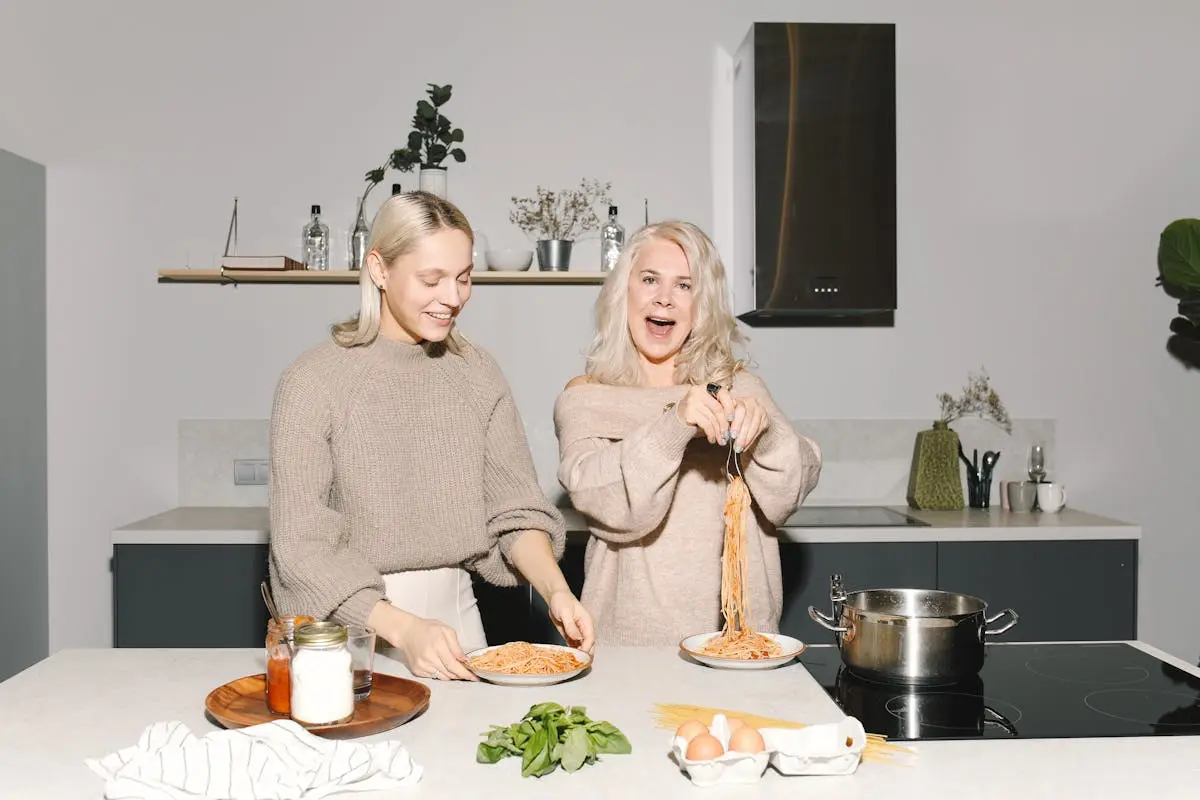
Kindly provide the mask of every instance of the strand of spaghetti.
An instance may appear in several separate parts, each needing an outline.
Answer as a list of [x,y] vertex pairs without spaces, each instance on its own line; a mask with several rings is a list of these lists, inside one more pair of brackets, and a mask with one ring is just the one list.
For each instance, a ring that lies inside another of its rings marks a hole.
[[762,659],[780,655],[782,650],[778,643],[754,631],[750,617],[746,575],[748,570],[745,525],[745,518],[750,507],[751,495],[741,475],[730,478],[724,509],[724,535],[722,559],[721,606],[725,621],[722,633],[708,642],[702,650],[705,654],[742,660]]

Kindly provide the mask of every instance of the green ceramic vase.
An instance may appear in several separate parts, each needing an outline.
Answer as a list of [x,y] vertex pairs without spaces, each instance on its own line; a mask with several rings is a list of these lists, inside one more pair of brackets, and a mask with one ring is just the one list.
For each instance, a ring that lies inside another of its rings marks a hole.
[[931,429],[921,431],[916,435],[907,494],[907,502],[913,509],[932,510],[958,510],[964,508],[964,503],[959,462],[959,437],[944,421],[937,420]]

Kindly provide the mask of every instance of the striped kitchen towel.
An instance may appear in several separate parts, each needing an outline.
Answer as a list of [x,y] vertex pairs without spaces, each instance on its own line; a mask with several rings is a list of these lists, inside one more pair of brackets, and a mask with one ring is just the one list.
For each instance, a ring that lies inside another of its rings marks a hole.
[[98,759],[87,759],[84,763],[106,781],[104,797],[108,800],[194,800],[199,798],[229,800],[314,800],[341,793],[386,790],[415,785],[422,777],[422,767],[413,762],[404,746],[396,741],[368,744],[323,739],[312,734],[292,720],[280,720],[240,729],[218,730],[198,739],[181,721],[158,722],[148,727],[135,745]]

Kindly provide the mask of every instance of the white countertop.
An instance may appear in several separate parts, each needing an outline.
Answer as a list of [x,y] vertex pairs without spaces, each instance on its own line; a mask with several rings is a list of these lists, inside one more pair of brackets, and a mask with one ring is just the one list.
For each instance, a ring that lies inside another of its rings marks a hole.
[[[1099,540],[1105,539],[1136,540],[1142,536],[1139,526],[1068,508],[1052,514],[1038,512],[1018,514],[1000,510],[920,511],[898,506],[889,509],[928,523],[924,526],[885,527],[787,527],[779,529],[781,540],[795,543],[973,541]],[[269,516],[266,507],[222,507],[194,506],[176,508],[117,528],[112,533],[112,544],[264,544],[268,542]],[[572,509],[563,509],[571,536],[584,536],[587,528],[583,516]]]
[[[674,648],[600,648],[592,671],[579,680],[549,688],[510,688],[481,684],[431,682],[430,710],[407,725],[360,741],[400,740],[426,771],[420,785],[391,797],[553,798],[638,797],[804,798],[814,800],[926,800],[943,797],[984,800],[992,798],[1194,798],[1200,788],[1200,736],[1034,740],[981,740],[905,743],[917,752],[896,763],[864,762],[854,775],[835,777],[783,777],[770,768],[759,785],[701,790],[691,786],[667,755],[670,732],[654,727],[652,712],[655,701],[729,708],[810,723],[836,722],[843,715],[800,662],[764,673],[715,670],[684,661]],[[131,650],[63,650],[0,685],[0,796],[26,799],[99,797],[103,783],[82,762],[135,743],[146,726],[160,720],[181,720],[199,737],[215,729],[206,719],[202,701],[214,687],[264,668],[260,650]],[[558,771],[542,779],[521,778],[517,759],[484,766],[474,761],[475,746],[490,724],[507,724],[520,718],[533,704],[545,701],[586,706],[591,718],[611,721],[627,735],[634,751],[630,755],[610,756],[571,775]],[[1147,645],[1137,646],[1196,675],[1200,671]],[[400,664],[379,658],[377,671],[406,674]],[[378,798],[386,795],[363,793],[345,797]]]

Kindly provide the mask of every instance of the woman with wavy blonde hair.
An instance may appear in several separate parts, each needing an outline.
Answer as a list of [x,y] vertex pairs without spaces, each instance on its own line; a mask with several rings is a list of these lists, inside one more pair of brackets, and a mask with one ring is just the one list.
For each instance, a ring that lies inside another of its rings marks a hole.
[[522,577],[545,599],[552,620],[566,640],[590,650],[594,639],[590,617],[569,588],[557,562],[565,542],[564,520],[539,487],[521,420],[500,367],[488,353],[455,331],[456,321],[470,298],[473,232],[460,210],[433,194],[414,192],[390,197],[375,216],[361,280],[359,315],[333,327],[333,341],[306,352],[284,371],[275,393],[270,438],[270,572],[280,612],[372,626],[417,677],[473,680],[464,653],[487,644],[468,569],[492,584],[512,586]]
[[746,521],[747,585],[750,622],[759,632],[777,632],[782,603],[782,582],[776,527],[790,516],[816,484],[822,463],[818,445],[797,433],[773,401],[763,382],[734,355],[743,340],[728,306],[724,265],[708,236],[692,223],[669,221],[646,226],[633,235],[596,301],[596,330],[583,375],[571,381],[557,399],[554,415],[560,450],[559,480],[590,525],[582,600],[595,621],[597,641],[622,645],[675,645],[686,635],[721,630],[721,563],[727,483],[723,469],[731,450],[737,454],[753,505]]

